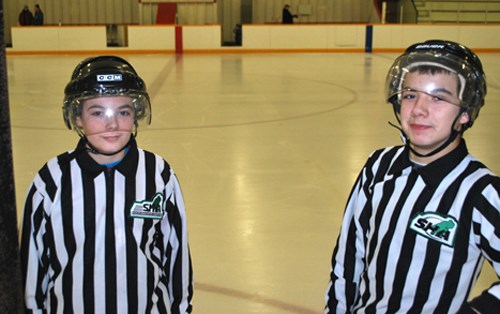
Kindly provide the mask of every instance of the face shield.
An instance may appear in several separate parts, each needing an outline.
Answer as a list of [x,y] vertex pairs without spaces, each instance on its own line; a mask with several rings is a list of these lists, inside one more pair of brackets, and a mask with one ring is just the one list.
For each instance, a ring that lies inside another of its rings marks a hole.
[[465,111],[461,101],[464,90],[464,80],[462,76],[458,75],[450,69],[438,66],[437,64],[427,64],[416,66],[412,68],[405,74],[397,93],[392,96],[395,103],[398,109],[397,113],[399,116],[400,106],[405,102],[410,102],[421,97],[428,99],[430,104],[435,104],[444,102],[461,108],[461,111]]
[[83,97],[75,99],[68,104],[70,114],[68,118],[71,128],[75,130],[81,137],[87,137],[101,133],[108,133],[115,132],[136,134],[138,129],[143,129],[149,125],[151,117],[150,111],[149,100],[142,95],[135,95],[127,94],[121,95],[113,95],[94,97]]

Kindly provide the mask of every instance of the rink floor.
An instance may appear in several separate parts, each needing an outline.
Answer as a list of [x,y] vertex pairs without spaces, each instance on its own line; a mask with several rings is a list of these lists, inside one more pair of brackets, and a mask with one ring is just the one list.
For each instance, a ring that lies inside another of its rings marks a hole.
[[[318,313],[322,311],[331,258],[345,203],[354,180],[369,154],[378,147],[400,144],[398,132],[387,123],[394,120],[391,106],[385,104],[383,94],[385,75],[397,54],[332,53],[328,54],[228,54],[146,55],[125,55],[147,83],[153,104],[153,122],[151,128],[139,131],[138,142],[141,147],[158,153],[168,160],[180,179],[188,212],[189,236],[195,275],[194,313],[274,313]],[[86,56],[9,56],[7,58],[17,205],[20,214],[28,184],[46,160],[64,151],[72,149],[77,141],[77,134],[66,129],[61,114],[63,91],[76,64]],[[481,54],[488,79],[488,96],[476,124],[465,135],[470,152],[499,175],[500,171],[500,146],[497,135],[500,130],[500,74],[494,70],[500,68],[500,54]],[[496,280],[496,275],[487,264],[473,293],[477,294]]]

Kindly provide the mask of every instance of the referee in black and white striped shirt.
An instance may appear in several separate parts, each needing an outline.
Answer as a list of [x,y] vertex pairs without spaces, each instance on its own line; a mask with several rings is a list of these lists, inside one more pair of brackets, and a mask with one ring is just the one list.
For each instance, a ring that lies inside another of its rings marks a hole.
[[86,59],[77,66],[65,90],[64,117],[67,126],[76,130],[81,138],[75,150],[62,154],[46,163],[33,180],[26,199],[22,229],[21,256],[25,290],[26,313],[104,313],[108,314],[141,313],[191,313],[193,289],[193,278],[187,234],[186,213],[179,183],[172,169],[162,157],[137,147],[135,136],[140,123],[150,124],[151,118],[151,106],[144,82],[126,60],[112,56],[100,56]]
[[494,282],[491,287],[472,300],[468,298],[485,260],[490,261],[500,279],[500,179],[484,165],[469,154],[462,133],[475,122],[486,95],[486,81],[480,60],[471,50],[457,43],[439,40],[432,40],[410,46],[394,63],[387,76],[387,99],[393,106],[406,145],[377,150],[369,157],[352,189],[345,211],[340,233],[333,253],[330,280],[327,291],[325,313],[500,313],[500,281]]

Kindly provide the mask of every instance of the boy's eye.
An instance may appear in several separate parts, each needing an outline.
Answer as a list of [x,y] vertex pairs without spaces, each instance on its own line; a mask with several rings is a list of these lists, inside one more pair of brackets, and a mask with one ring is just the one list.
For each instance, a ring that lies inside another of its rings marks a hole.
[[129,110],[123,110],[125,111],[120,111],[119,114],[121,116],[127,117],[132,115],[132,112]]
[[102,111],[93,111],[90,113],[92,116],[99,117],[104,115],[104,112]]
[[456,103],[456,101],[451,95],[445,94],[432,94],[424,92],[409,90],[405,91],[401,91],[401,100],[411,101],[415,101],[418,97],[423,97],[429,101],[435,103],[439,103],[444,102],[454,104]]
[[456,104],[457,102],[457,100],[451,96],[449,95],[433,95],[432,100],[432,101],[437,102],[446,102],[452,104]]
[[403,92],[402,95],[402,99],[410,100],[416,98],[416,94],[413,92]]

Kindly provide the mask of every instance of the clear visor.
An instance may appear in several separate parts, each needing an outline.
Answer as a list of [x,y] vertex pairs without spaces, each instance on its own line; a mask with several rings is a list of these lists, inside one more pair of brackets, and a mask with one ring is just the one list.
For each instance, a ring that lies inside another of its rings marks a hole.
[[407,74],[402,82],[402,85],[396,95],[397,103],[402,104],[406,102],[412,102],[422,98],[426,100],[428,104],[437,104],[446,103],[457,106],[462,106],[461,101],[461,96],[463,93],[463,82],[457,74],[446,70],[446,72],[435,73],[423,72],[418,72],[418,71]]
[[136,97],[124,96],[109,96],[89,98],[81,98],[73,100],[70,104],[71,112],[69,119],[72,127],[75,130],[82,136],[89,136],[101,133],[111,132],[130,133],[135,134],[139,128],[143,129],[149,125],[151,121],[150,105],[149,100],[145,97],[138,95]]
[[420,90],[409,88],[405,88],[397,94],[398,102],[401,103],[404,101],[414,100],[420,97],[426,97],[432,102],[437,103],[442,102],[461,107],[459,99],[455,96],[446,92],[431,89],[425,90]]
[[[395,61],[388,74],[386,85],[386,94],[389,101],[398,107],[405,96],[411,96],[411,93],[418,93],[440,99],[454,105],[465,107],[472,97],[474,92],[470,87],[474,80],[474,76],[470,68],[460,60],[453,56],[445,55],[437,55],[429,53],[419,53],[402,56]],[[453,77],[455,87],[449,89],[450,84],[437,84],[435,81],[431,80],[425,85],[410,82],[412,77],[415,73],[422,75],[441,75]]]

